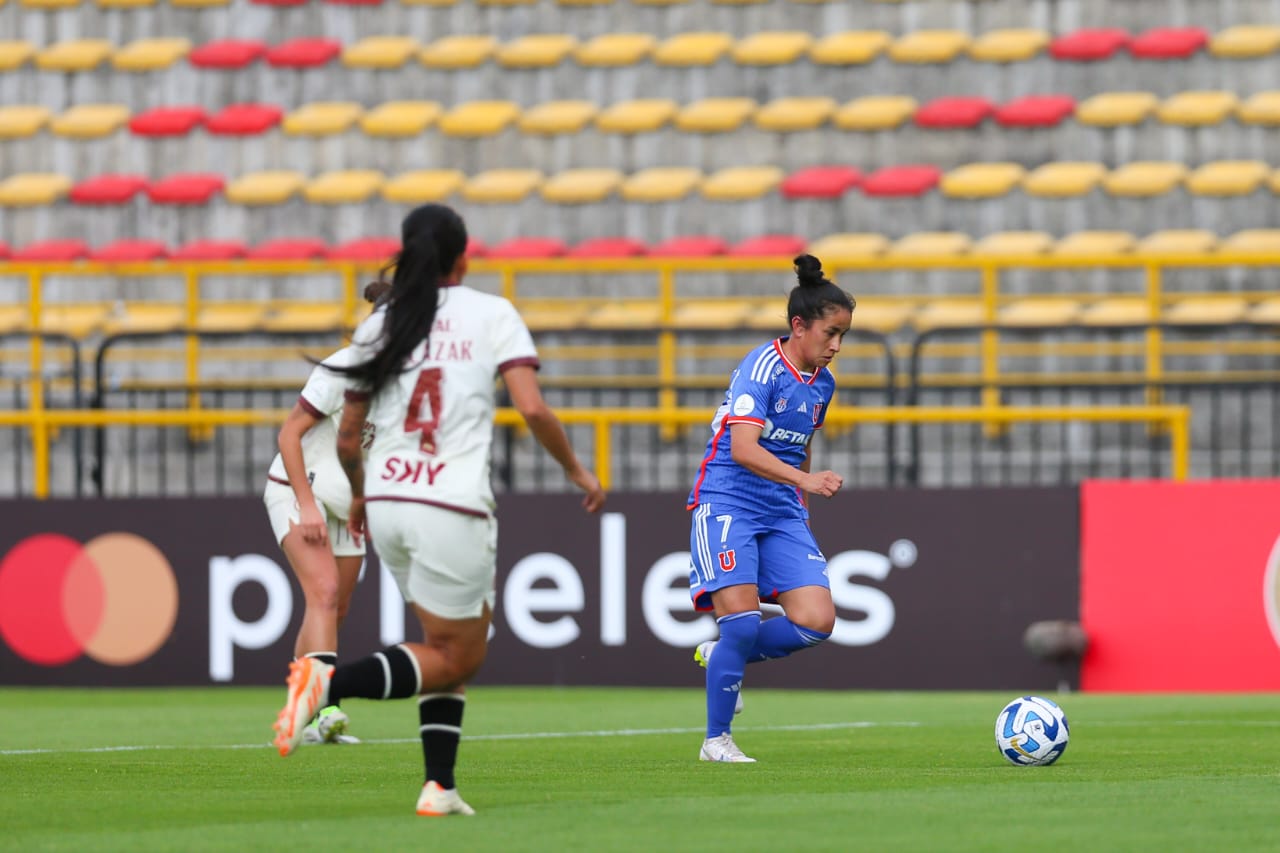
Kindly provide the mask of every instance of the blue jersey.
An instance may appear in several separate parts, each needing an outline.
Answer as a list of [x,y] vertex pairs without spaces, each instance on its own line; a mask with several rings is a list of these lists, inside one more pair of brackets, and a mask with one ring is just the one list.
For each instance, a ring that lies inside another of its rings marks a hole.
[[784,462],[797,468],[803,463],[813,431],[821,427],[834,393],[835,378],[825,366],[812,374],[803,373],[786,358],[782,346],[786,338],[780,338],[750,351],[733,373],[727,394],[712,419],[712,434],[688,501],[689,509],[708,502],[736,507],[764,516],[807,518],[808,512],[796,487],[765,479],[732,461],[729,425],[748,422],[762,427],[760,445]]

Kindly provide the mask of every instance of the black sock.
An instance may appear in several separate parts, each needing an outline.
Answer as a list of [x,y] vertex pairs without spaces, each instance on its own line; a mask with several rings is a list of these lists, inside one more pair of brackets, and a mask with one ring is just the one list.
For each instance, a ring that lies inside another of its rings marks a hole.
[[[337,657],[336,653],[330,652],[310,652],[303,656],[315,659],[328,664],[336,667]],[[337,706],[339,702],[331,698],[330,705]]]
[[448,693],[437,693],[422,696],[419,701],[420,733],[423,747],[426,781],[436,781],[442,788],[449,789],[455,788],[454,768],[461,734],[461,726],[466,697],[462,694]]
[[379,700],[405,698],[416,695],[420,689],[420,678],[416,660],[404,646],[392,646],[360,660],[340,666],[334,671],[329,690],[329,702],[336,704],[343,699],[353,697]]

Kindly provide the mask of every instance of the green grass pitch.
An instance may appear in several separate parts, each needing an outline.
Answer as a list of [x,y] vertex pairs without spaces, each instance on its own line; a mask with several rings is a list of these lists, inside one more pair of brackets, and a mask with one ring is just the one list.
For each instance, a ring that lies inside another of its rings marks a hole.
[[1054,695],[1071,719],[1072,741],[1060,763],[1047,768],[1015,768],[998,756],[992,737],[995,716],[1012,694],[749,691],[734,735],[756,765],[715,765],[696,761],[702,726],[702,696],[696,689],[484,688],[469,693],[458,788],[479,813],[475,818],[419,818],[412,813],[422,775],[415,702],[347,702],[360,745],[305,747],[286,760],[266,745],[283,690],[250,688],[122,690],[0,688],[0,849],[19,851],[322,851],[326,850],[553,851],[768,851],[1169,850],[1274,850],[1280,847],[1280,697],[1273,695]]

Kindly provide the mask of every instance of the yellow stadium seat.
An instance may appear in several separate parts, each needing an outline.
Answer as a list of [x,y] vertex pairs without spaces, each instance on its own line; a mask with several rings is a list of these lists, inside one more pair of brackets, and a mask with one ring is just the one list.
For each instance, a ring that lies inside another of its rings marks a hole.
[[386,182],[382,188],[382,196],[388,201],[405,204],[418,204],[443,201],[460,191],[466,179],[460,170],[436,169],[434,170],[417,170],[403,173]]
[[750,308],[748,313],[741,323],[743,328],[778,331],[783,330],[787,327],[787,305],[785,300],[769,299]]
[[1219,124],[1233,114],[1239,103],[1237,96],[1233,92],[1221,91],[1189,91],[1174,95],[1164,100],[1156,110],[1156,116],[1162,123],[1186,126],[1202,126]]
[[114,306],[106,304],[84,303],[65,304],[51,303],[43,306],[39,327],[43,332],[66,335],[75,338],[84,338],[100,332]]
[[1077,106],[1075,117],[1078,122],[1091,126],[1112,127],[1141,123],[1151,116],[1160,102],[1154,94],[1147,92],[1110,92],[1093,96],[1082,101]]
[[789,97],[779,98],[762,105],[753,115],[753,123],[762,130],[778,132],[794,132],[814,129],[826,123],[835,111],[837,105],[834,98],[815,96],[813,97]]
[[1078,319],[1081,312],[1081,306],[1079,302],[1070,299],[1054,297],[1038,297],[1014,300],[997,311],[997,321],[1000,325],[1023,327],[1046,327],[1070,325]]
[[1238,59],[1263,57],[1280,50],[1280,26],[1270,25],[1239,25],[1230,27],[1215,34],[1210,41],[1209,50],[1212,55],[1220,57]]
[[169,0],[170,4],[176,7],[183,8],[210,8],[230,5],[230,0]]
[[631,0],[633,5],[642,6],[668,6],[683,5],[691,2],[691,0]]
[[682,131],[700,133],[719,133],[737,130],[750,118],[757,108],[757,102],[750,98],[739,97],[735,98],[706,98],[687,105],[678,112],[674,121],[675,126]]
[[520,109],[514,102],[499,100],[465,102],[454,107],[441,116],[438,123],[441,131],[447,135],[461,137],[476,137],[497,135],[512,125],[519,117]]
[[1215,233],[1206,229],[1170,229],[1153,232],[1139,241],[1135,249],[1141,254],[1154,255],[1176,255],[1199,254],[1215,251],[1219,240]]
[[25,305],[0,304],[0,335],[11,333],[28,328],[28,312]]
[[519,117],[519,127],[522,133],[540,135],[553,135],[578,133],[585,129],[597,115],[598,109],[593,102],[582,100],[564,100],[545,102],[528,109]]
[[440,105],[433,101],[392,101],[381,104],[360,117],[359,124],[363,132],[371,136],[386,137],[413,137],[421,134],[440,118],[442,110]]
[[576,37],[566,34],[535,34],[522,36],[499,46],[496,52],[496,59],[503,67],[528,69],[553,67],[562,63],[578,44]]
[[274,170],[248,173],[229,182],[225,189],[225,195],[228,201],[235,204],[252,206],[281,204],[291,199],[300,192],[306,180],[303,174],[296,171]]
[[678,110],[677,103],[668,99],[638,99],[615,103],[601,112],[596,119],[596,127],[604,132],[632,134],[656,131],[670,123]]
[[458,0],[400,0],[402,5],[436,7],[451,7],[458,5]]
[[944,173],[939,185],[944,195],[955,198],[988,198],[1006,195],[1016,187],[1025,175],[1025,168],[1019,164],[1011,162],[971,163]]
[[879,256],[889,248],[889,241],[884,235],[876,233],[837,233],[821,238],[809,246],[808,252],[821,259],[823,263],[829,266],[844,261],[859,260]]
[[27,105],[14,105],[12,106],[0,106],[0,139],[9,139],[30,137],[41,131],[49,121],[51,114],[49,110],[43,106]]
[[547,201],[560,204],[584,204],[604,201],[618,190],[624,178],[619,170],[608,168],[576,168],[566,170],[551,176],[540,186],[540,195]]
[[535,5],[538,0],[476,0],[477,5],[482,6],[509,7],[531,5]]
[[107,335],[130,333],[153,333],[170,331],[182,328],[186,322],[186,310],[183,305],[171,303],[145,303],[126,303],[106,318],[102,327],[102,334]]
[[887,130],[899,127],[911,119],[918,106],[916,99],[903,95],[890,95],[886,96],[866,96],[849,101],[838,108],[833,117],[833,124],[842,130],[869,131]]
[[908,325],[916,309],[915,305],[907,301],[881,297],[858,298],[851,322],[851,328],[876,332],[887,335],[898,331]]
[[566,6],[597,6],[608,5],[614,2],[614,0],[556,0],[557,5]]
[[762,5],[771,1],[769,0],[709,0],[714,5],[739,6],[756,5]]
[[656,300],[625,300],[611,302],[600,306],[589,312],[582,322],[584,327],[599,330],[616,330],[647,329],[658,327],[662,323],[661,306]]
[[699,184],[703,179],[703,175],[698,169],[690,167],[653,167],[636,172],[625,179],[621,187],[621,195],[626,201],[650,202],[674,201],[687,197]]
[[1247,320],[1254,323],[1274,325],[1280,325],[1280,298],[1271,298],[1260,301],[1249,310]]
[[1051,198],[1065,198],[1085,195],[1097,188],[1107,171],[1103,164],[1096,162],[1079,162],[1066,161],[1048,163],[1035,169],[1026,175],[1022,181],[1022,189],[1032,196]]
[[932,64],[952,62],[963,51],[969,46],[970,38],[965,32],[957,30],[918,30],[906,34],[891,43],[888,49],[888,55],[894,62],[913,64]]
[[1280,229],[1247,229],[1233,234],[1223,240],[1220,247],[1223,251],[1248,252],[1280,252]]
[[579,328],[590,310],[590,305],[577,300],[564,299],[526,300],[521,299],[516,303],[518,311],[528,328],[533,332]]
[[82,104],[71,107],[51,120],[50,125],[52,132],[60,136],[83,139],[107,136],[119,130],[128,120],[129,112],[127,106],[116,104]]
[[145,72],[165,69],[170,67],[189,53],[191,49],[191,41],[185,38],[147,38],[132,42],[118,50],[111,57],[113,67],[123,71]]
[[104,8],[125,9],[140,8],[156,5],[157,0],[96,0],[96,4],[100,7]]
[[1113,195],[1131,197],[1146,197],[1160,195],[1173,191],[1183,180],[1188,170],[1185,164],[1166,161],[1139,161],[1126,164],[1112,171],[1104,177],[1102,183],[1107,192]]
[[1163,313],[1164,322],[1181,325],[1222,325],[1243,322],[1248,319],[1249,305],[1245,299],[1237,297],[1183,297],[1167,305]]
[[285,116],[281,127],[288,136],[324,136],[344,133],[353,127],[363,111],[360,104],[352,102],[316,102],[303,105]]
[[65,197],[71,186],[71,179],[65,175],[53,173],[20,173],[9,177],[0,182],[0,206],[11,207],[21,207],[49,205]]
[[1101,299],[1085,306],[1080,313],[1079,322],[1085,326],[1107,327],[1140,325],[1152,320],[1150,303],[1144,297],[1118,296]]
[[512,203],[521,201],[530,195],[543,181],[543,176],[540,171],[532,169],[493,169],[474,175],[463,184],[462,196],[468,201],[480,203]]
[[35,46],[29,42],[21,40],[2,40],[0,44],[0,73],[14,70],[29,62],[36,52]]
[[725,168],[715,172],[704,179],[700,187],[701,194],[709,200],[722,201],[732,201],[758,198],[775,189],[785,176],[783,170],[775,166],[746,166]]
[[672,36],[658,44],[653,51],[652,60],[656,65],[681,67],[704,66],[713,65],[722,59],[733,47],[733,39],[729,34],[721,32],[687,32]]
[[966,254],[971,250],[972,240],[967,234],[956,232],[916,232],[898,239],[890,246],[888,254],[898,258],[917,257],[952,257]]
[[986,32],[971,43],[968,48],[968,55],[974,60],[987,62],[1008,63],[1026,61],[1036,57],[1048,44],[1051,38],[1046,31],[1035,29],[1001,29]]
[[652,53],[657,43],[655,37],[646,33],[608,33],[594,37],[574,50],[574,58],[580,65],[592,67],[616,67],[634,65],[647,59]]
[[19,0],[21,6],[32,9],[49,10],[72,8],[79,5],[80,0]]
[[1059,240],[1052,249],[1052,254],[1065,257],[1100,256],[1129,253],[1135,248],[1137,240],[1133,234],[1123,231],[1080,231]]
[[1280,125],[1280,91],[1272,90],[1255,93],[1238,106],[1236,113],[1237,117],[1242,123],[1266,126],[1275,126]]
[[1205,164],[1192,171],[1186,178],[1185,185],[1188,191],[1195,195],[1222,196],[1233,196],[1246,195],[1254,192],[1262,186],[1271,172],[1270,166],[1262,161],[1218,161]]
[[813,44],[809,51],[809,60],[820,65],[850,65],[870,63],[884,53],[892,42],[892,37],[888,32],[875,30],[855,31],[834,32]]
[[113,49],[111,42],[103,39],[82,39],[56,43],[39,51],[35,58],[37,67],[45,71],[81,72],[93,70],[107,60]]
[[418,54],[419,60],[425,67],[454,70],[478,67],[486,62],[492,57],[498,46],[496,38],[486,35],[455,35],[444,37],[425,46]]
[[305,303],[291,302],[280,306],[275,310],[270,312],[263,318],[262,327],[265,331],[282,332],[293,332],[317,329],[335,329],[341,327],[345,318],[342,304],[335,302]]
[[1040,231],[1008,231],[992,233],[980,239],[973,247],[973,254],[990,257],[1027,256],[1045,254],[1053,247],[1053,237],[1047,233]]
[[420,48],[416,39],[408,36],[369,36],[347,46],[342,50],[341,59],[343,65],[350,68],[379,69],[391,69],[403,67]]
[[766,31],[756,33],[739,40],[732,48],[731,55],[734,61],[740,65],[759,66],[789,65],[801,58],[813,44],[813,37],[808,32],[798,31]]
[[366,169],[329,171],[320,175],[308,182],[303,188],[303,194],[307,201],[316,204],[346,204],[361,203],[370,199],[379,189],[386,179],[381,171]]
[[195,326],[199,331],[210,332],[242,331],[260,328],[268,309],[267,304],[263,302],[241,303],[204,301],[198,309]]
[[923,304],[911,317],[911,325],[920,332],[937,328],[949,328],[985,325],[986,319],[983,305],[974,299],[939,299]]
[[677,329],[712,329],[721,330],[739,327],[754,307],[751,303],[731,298],[681,300],[674,305],[670,326]]

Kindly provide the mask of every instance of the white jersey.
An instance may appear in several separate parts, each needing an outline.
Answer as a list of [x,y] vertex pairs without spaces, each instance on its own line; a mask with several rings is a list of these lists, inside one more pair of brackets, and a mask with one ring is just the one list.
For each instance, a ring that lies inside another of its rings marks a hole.
[[[352,363],[352,347],[346,347],[329,356],[313,370],[300,394],[299,403],[318,420],[301,438],[301,448],[314,495],[334,516],[344,519],[348,517],[352,498],[349,481],[337,457],[336,448],[337,433],[344,402],[345,377],[325,369],[322,365],[346,366]],[[288,476],[281,456],[277,453],[268,472],[268,479],[289,485]]]
[[[489,516],[496,507],[490,480],[490,457],[495,409],[494,381],[501,371],[516,365],[537,365],[537,353],[528,329],[510,301],[463,286],[441,287],[438,312],[427,342],[420,343],[406,362],[407,370],[388,382],[371,401],[368,418],[377,436],[367,456],[365,483],[366,499],[419,502],[474,515]],[[378,309],[357,328],[352,343],[355,364],[366,360],[376,352],[386,309]]]

